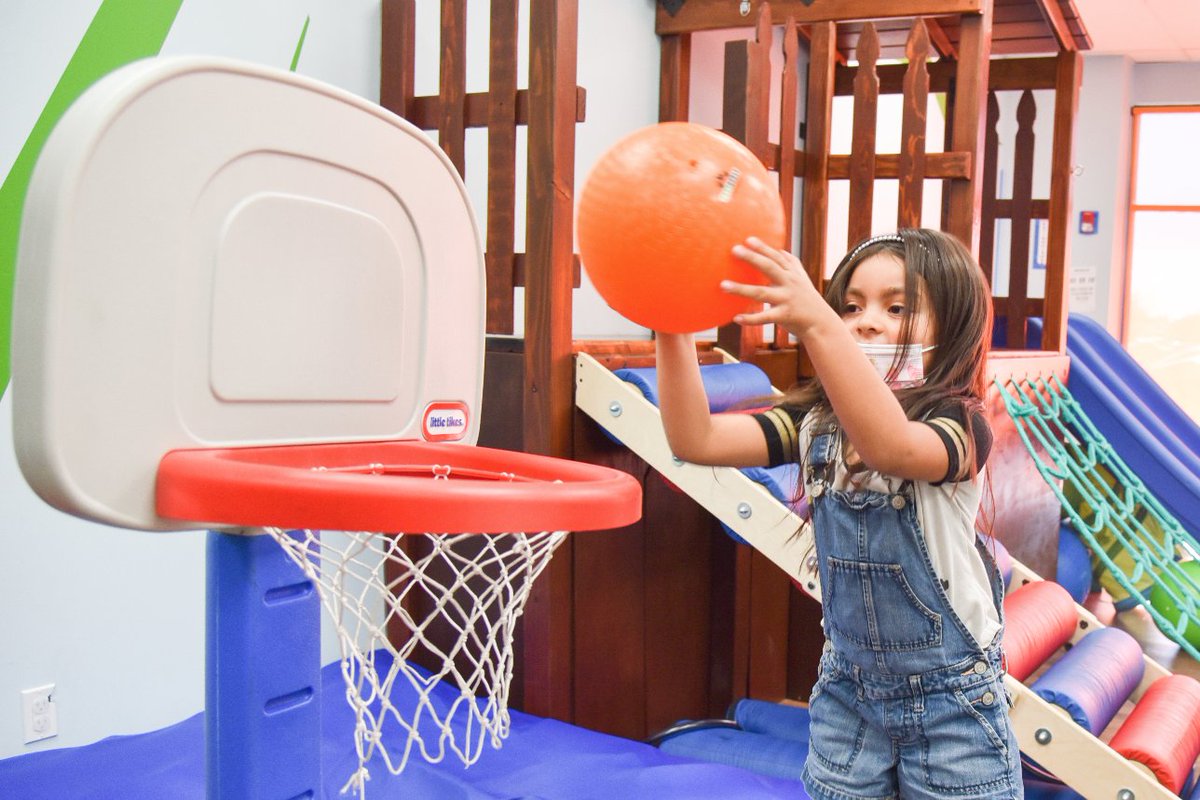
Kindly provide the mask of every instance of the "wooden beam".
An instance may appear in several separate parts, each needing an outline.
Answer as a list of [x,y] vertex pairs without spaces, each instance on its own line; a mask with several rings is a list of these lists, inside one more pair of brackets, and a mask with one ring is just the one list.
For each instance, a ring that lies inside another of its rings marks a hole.
[[924,19],[930,41],[938,53],[944,58],[952,60],[957,59],[957,50],[939,20],[932,17]]
[[[940,16],[980,14],[991,7],[991,0],[896,0],[886,3],[873,0],[771,0],[771,24],[783,25],[790,16],[799,24],[923,16]],[[766,0],[750,0],[748,13],[742,15],[740,3],[729,0],[686,0],[673,16],[659,4],[656,15],[656,32],[660,35],[753,26],[757,18],[756,11]]]
[[[931,179],[970,179],[973,174],[972,165],[972,154],[964,152],[952,152],[948,153],[926,153],[925,177]],[[876,154],[874,161],[874,173],[876,179],[897,179],[902,176],[901,159],[900,154]],[[850,175],[850,155],[832,155],[828,157],[827,179],[848,179]]]
[[662,37],[660,44],[660,64],[659,121],[682,121],[688,118],[691,64],[691,34],[674,34]]
[[847,250],[870,235],[872,231],[873,194],[875,181],[876,129],[879,90],[875,67],[879,52],[879,44],[875,26],[871,21],[863,26],[856,50],[860,66],[855,82],[850,161],[849,211],[847,223]]
[[[725,42],[722,118],[723,130],[742,143],[765,165],[769,156],[769,115],[770,89],[772,82],[770,52],[773,34],[768,4],[760,5],[753,40],[737,39]],[[745,326],[729,323],[719,327],[717,335],[718,345],[739,359],[761,347],[763,340],[763,326]]]
[[461,176],[465,178],[465,141],[464,104],[466,77],[465,55],[466,51],[466,0],[444,0],[441,4],[441,35],[440,92],[442,99],[437,127],[439,133],[438,144],[454,165]]
[[1059,56],[1059,79],[1055,97],[1047,251],[1046,293],[1042,349],[1065,352],[1067,328],[1068,300],[1067,284],[1069,279],[1071,230],[1070,224],[1073,158],[1072,152],[1073,126],[1077,111],[1082,73],[1082,59],[1078,51],[1064,50]]
[[[526,251],[524,416],[522,441],[525,452],[562,457],[571,455],[574,411],[574,372],[571,354],[573,229],[578,12],[577,0],[531,0],[529,47],[530,102],[529,107]],[[572,597],[572,542],[568,539],[532,588],[522,624],[524,710],[529,713],[571,721],[573,713]]]
[[923,193],[926,163],[926,135],[929,83],[926,65],[930,46],[928,28],[922,19],[916,18],[913,23],[906,50],[908,65],[904,82],[897,227],[921,228],[923,205]]
[[832,21],[812,25],[807,104],[804,185],[803,189],[801,258],[813,283],[819,290],[823,289],[824,268],[827,246],[828,188],[831,141],[832,110],[836,41],[836,25]]
[[1074,52],[1078,50],[1075,39],[1063,14],[1058,0],[1037,0],[1038,7],[1050,28],[1061,51],[1068,52]]
[[514,283],[514,268],[516,173],[516,129],[518,30],[517,0],[494,0],[491,5],[489,63],[488,121],[486,267],[488,289],[486,330],[488,334],[513,334],[515,318],[513,293]]
[[414,96],[415,10],[414,0],[383,0],[381,10],[381,61],[380,104],[394,113],[411,121],[410,106]]
[[959,44],[960,53],[951,124],[952,150],[971,152],[973,174],[970,179],[950,182],[946,193],[947,199],[946,230],[960,239],[974,255],[978,255],[980,223],[983,158],[979,157],[983,141],[986,99],[990,61],[991,25],[991,7],[990,2],[980,15],[962,17]]
[[[1056,86],[1056,58],[1052,56],[998,59],[991,62],[989,70],[988,89],[993,90],[1052,89]],[[906,64],[885,64],[876,66],[881,94],[902,94]],[[958,67],[956,62],[945,60],[927,64],[931,92],[948,92]],[[835,96],[848,96],[853,94],[853,83],[858,66],[837,66],[835,73]]]
[[[442,114],[443,98],[437,95],[412,97],[408,105],[410,110],[406,118],[423,130],[436,130]],[[462,98],[463,116],[463,123],[466,128],[476,128],[487,127],[489,123],[490,107],[489,94],[485,92],[467,94]],[[522,89],[517,91],[515,111],[517,125],[528,125],[530,118],[530,90]],[[581,87],[575,87],[575,122],[584,122],[586,117],[586,91]]]

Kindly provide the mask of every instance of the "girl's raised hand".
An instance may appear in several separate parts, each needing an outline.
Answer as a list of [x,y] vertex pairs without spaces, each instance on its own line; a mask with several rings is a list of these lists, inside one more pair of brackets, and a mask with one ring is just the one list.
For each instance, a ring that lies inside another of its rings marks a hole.
[[768,285],[748,284],[726,280],[721,282],[721,289],[727,292],[765,303],[767,307],[761,311],[736,315],[733,321],[743,325],[777,324],[799,338],[830,309],[814,286],[801,262],[791,253],[771,247],[755,237],[751,237],[743,244],[734,245],[732,253],[758,270],[768,279]]

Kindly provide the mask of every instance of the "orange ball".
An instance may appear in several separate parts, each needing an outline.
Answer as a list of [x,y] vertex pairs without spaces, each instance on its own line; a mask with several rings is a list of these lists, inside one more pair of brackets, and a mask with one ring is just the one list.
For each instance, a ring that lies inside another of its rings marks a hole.
[[728,323],[734,315],[762,307],[718,288],[723,278],[744,283],[766,283],[760,272],[731,254],[732,246],[754,235],[773,246],[783,246],[784,213],[776,182],[748,148],[722,132],[696,123],[668,122],[642,128],[619,141],[600,158],[585,181],[579,197],[577,228],[581,261],[595,288],[612,308],[634,322],[660,332],[692,333]]

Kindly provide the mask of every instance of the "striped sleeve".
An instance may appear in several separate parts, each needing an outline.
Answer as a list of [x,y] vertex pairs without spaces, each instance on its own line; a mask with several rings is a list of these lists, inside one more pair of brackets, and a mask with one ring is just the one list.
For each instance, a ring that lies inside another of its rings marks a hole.
[[[947,450],[948,464],[946,475],[934,485],[971,479],[984,466],[992,444],[992,433],[985,416],[981,410],[969,410],[961,403],[956,402],[940,408],[924,420],[939,436]],[[970,458],[973,446],[974,454],[973,464]]]
[[769,466],[776,466],[786,463],[799,461],[798,445],[800,421],[798,409],[782,405],[752,415],[762,429],[767,443]]

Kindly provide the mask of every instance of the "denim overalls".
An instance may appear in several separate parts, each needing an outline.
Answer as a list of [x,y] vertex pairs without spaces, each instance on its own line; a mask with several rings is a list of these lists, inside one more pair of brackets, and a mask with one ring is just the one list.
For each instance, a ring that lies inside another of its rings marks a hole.
[[[1018,745],[1008,719],[999,645],[982,650],[953,610],[933,568],[918,519],[911,482],[892,494],[869,491],[842,492],[831,485],[840,434],[826,425],[812,439],[805,467],[822,585],[826,645],[811,700],[810,750],[804,773],[805,788],[813,798],[1022,798]],[[977,542],[989,570],[997,611],[1001,608],[1002,584],[992,559]]]

